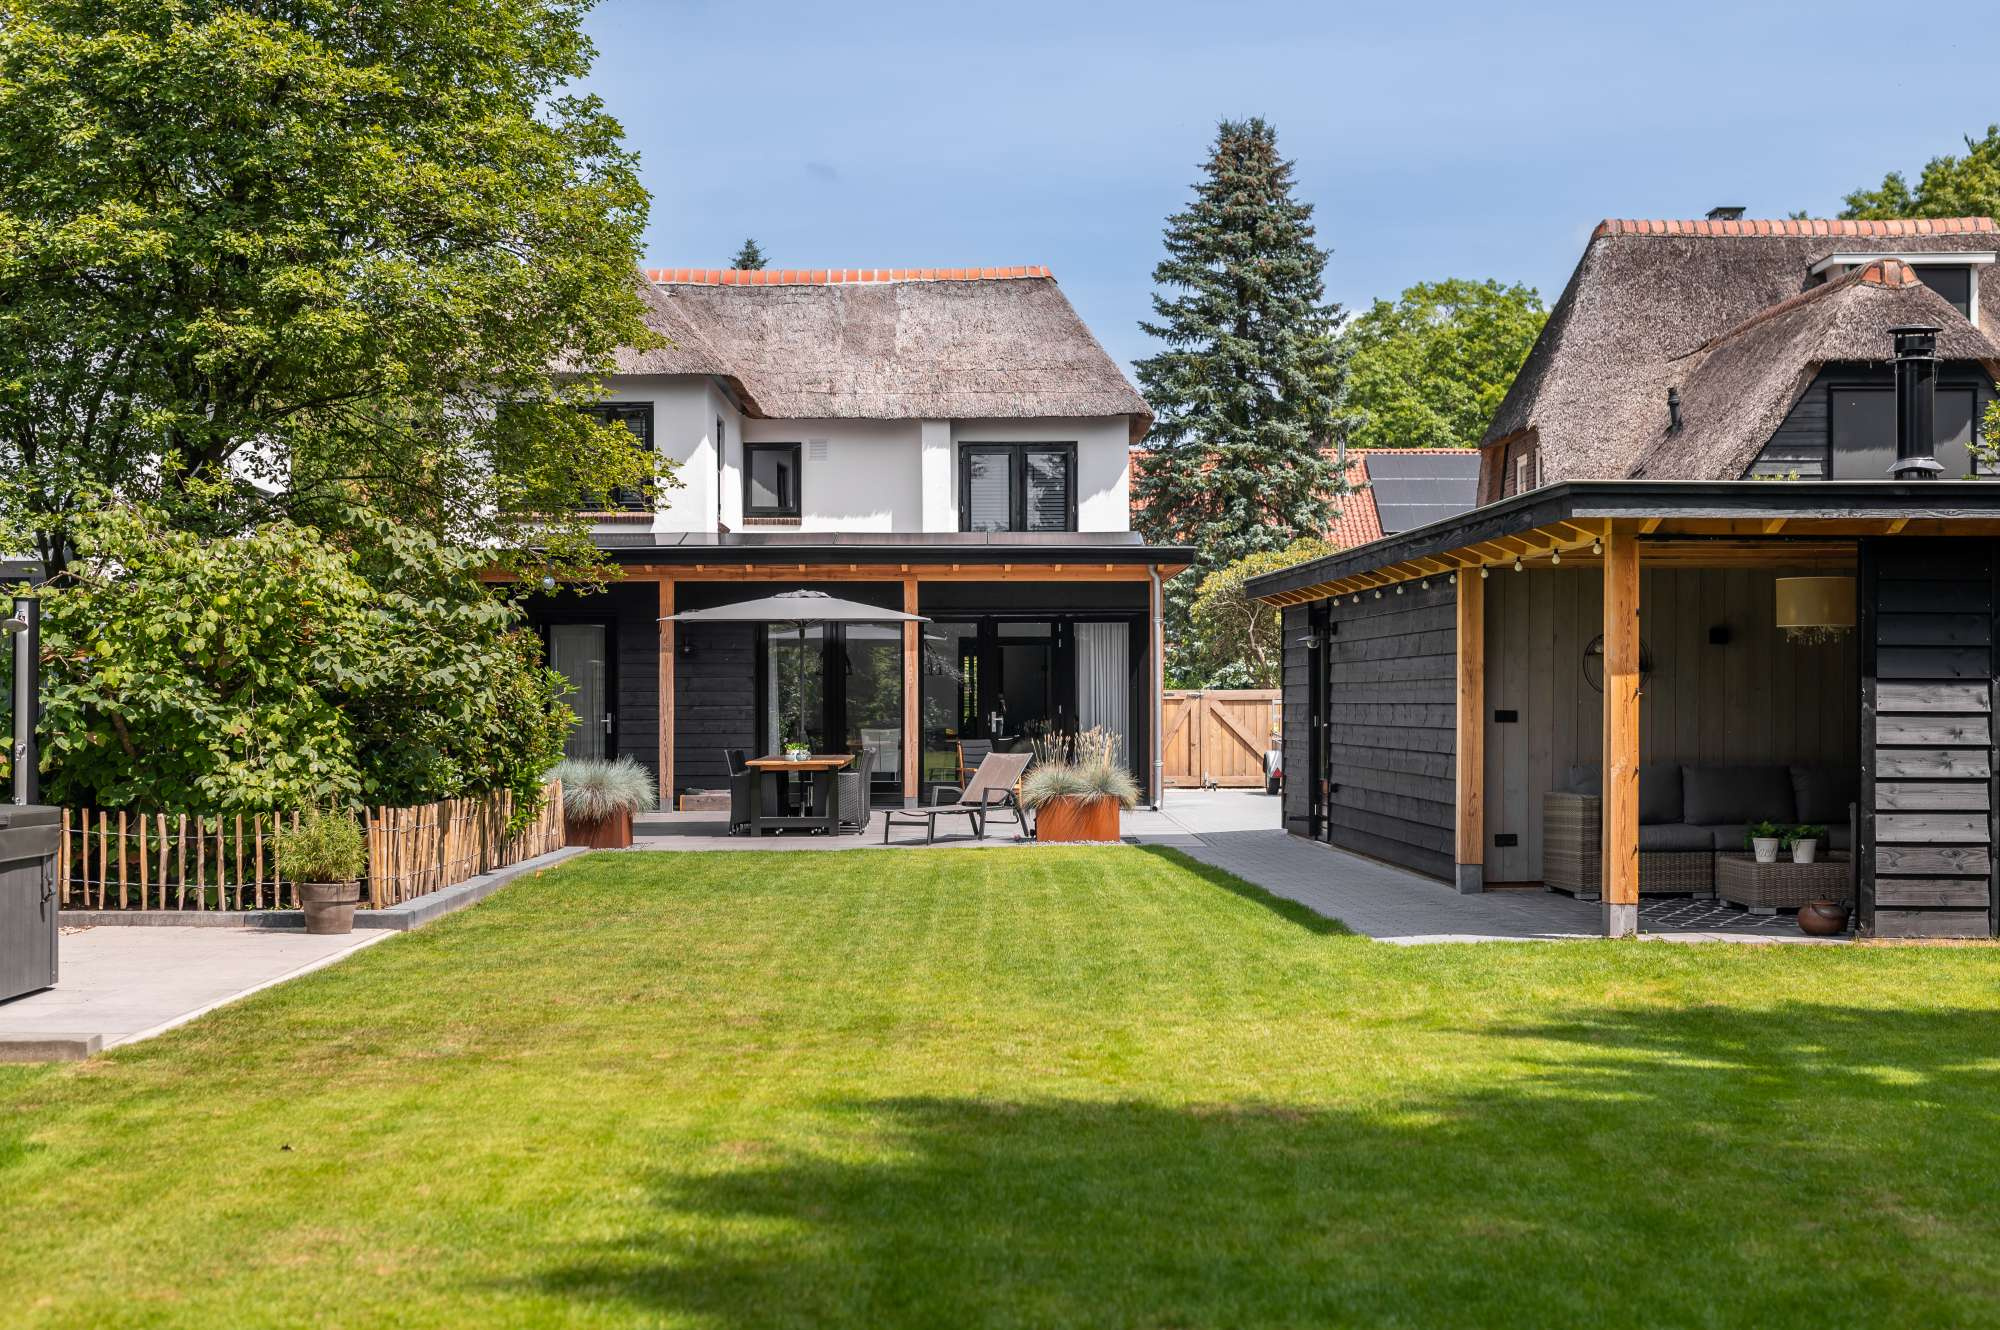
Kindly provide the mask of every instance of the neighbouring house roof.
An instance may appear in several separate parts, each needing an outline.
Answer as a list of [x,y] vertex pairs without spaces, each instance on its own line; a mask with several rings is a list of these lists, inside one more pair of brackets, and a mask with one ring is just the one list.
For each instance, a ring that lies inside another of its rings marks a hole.
[[1135,443],[1152,424],[1151,409],[1087,328],[1044,266],[970,269],[730,270],[650,269],[643,288],[648,322],[671,342],[666,348],[620,353],[615,373],[713,375],[732,381],[748,414],[768,418],[939,419],[1126,416]]
[[[1382,449],[1347,449],[1346,479],[1353,492],[1333,500],[1339,507],[1329,525],[1325,539],[1340,547],[1349,548],[1471,508],[1475,502],[1479,453],[1478,449]],[[1144,468],[1147,452],[1141,447],[1132,454],[1135,475]],[[1131,506],[1132,518],[1136,526],[1142,513],[1135,484]]]
[[1330,526],[1327,539],[1342,548],[1350,548],[1462,512],[1474,506],[1479,469],[1477,449],[1349,449],[1347,456],[1347,481],[1355,490],[1338,501],[1342,507]]
[[[1923,300],[1902,282],[1853,283],[1829,306],[1789,304],[1820,288],[1812,269],[1839,254],[1981,253],[2000,244],[2000,230],[1989,217],[1882,221],[1784,220],[1611,220],[1601,223],[1484,437],[1485,445],[1533,435],[1542,481],[1632,476],[1643,463],[1650,473],[1722,479],[1741,475],[1739,438],[1774,409],[1773,428],[1810,377],[1796,379],[1797,364],[1842,359],[1885,361],[1891,350],[1885,322],[1869,328],[1878,313],[1922,306],[1922,319],[1947,330],[1940,343],[1978,359],[2000,332],[2000,265],[1978,266],[1980,330],[1940,299]],[[1666,389],[1693,390],[1689,375],[1707,368],[1711,416],[1719,416],[1717,392],[1728,381],[1781,397],[1776,403],[1732,403],[1727,427],[1718,418],[1699,458],[1668,459],[1677,445],[1667,434]],[[1759,376],[1749,351],[1726,352],[1732,340],[1743,347],[1783,342],[1787,368]]]

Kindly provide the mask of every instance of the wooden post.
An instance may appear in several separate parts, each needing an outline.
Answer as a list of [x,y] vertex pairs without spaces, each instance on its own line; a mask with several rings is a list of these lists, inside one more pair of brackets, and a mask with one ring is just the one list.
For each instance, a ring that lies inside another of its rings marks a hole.
[[1638,774],[1640,751],[1640,562],[1636,533],[1614,527],[1604,536],[1602,629],[1604,654],[1603,679],[1603,911],[1606,937],[1635,936],[1638,930]]
[[1483,793],[1484,765],[1484,678],[1485,650],[1483,581],[1462,571],[1456,576],[1456,660],[1457,682],[1455,751],[1456,824],[1456,885],[1462,894],[1483,892],[1484,826]]
[[1147,705],[1150,723],[1152,769],[1149,778],[1142,782],[1149,793],[1150,806],[1157,810],[1163,802],[1164,768],[1164,621],[1163,592],[1158,565],[1150,565],[1149,570],[1148,603],[1149,625],[1147,635],[1150,659],[1147,670]]
[[[903,794],[907,805],[916,803],[920,794],[919,778],[924,749],[921,728],[921,659],[922,643],[921,624],[911,621],[903,624]],[[903,578],[903,611],[909,614],[919,614],[919,589],[916,575]]]
[[658,773],[659,777],[659,805],[662,812],[674,812],[674,761],[676,625],[665,617],[675,613],[675,582],[663,575],[658,583],[659,641]]

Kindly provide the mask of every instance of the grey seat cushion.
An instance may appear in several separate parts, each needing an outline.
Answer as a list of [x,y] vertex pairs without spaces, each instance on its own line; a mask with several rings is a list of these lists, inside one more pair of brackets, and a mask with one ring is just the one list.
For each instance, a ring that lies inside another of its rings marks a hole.
[[1834,850],[1847,851],[1852,849],[1852,837],[1850,825],[1844,820],[1827,824],[1828,835],[1826,848]]
[[1642,824],[1639,830],[1638,848],[1642,853],[1655,852],[1708,852],[1714,847],[1710,829],[1677,822],[1672,823]]
[[1712,839],[1712,849],[1719,851],[1741,852],[1747,849],[1744,837],[1748,824],[1742,823],[1714,824],[1703,825],[1700,829]]
[[1738,766],[1688,766],[1683,769],[1683,818],[1691,824],[1712,826],[1769,820],[1783,824],[1797,820],[1791,772],[1785,765]]
[[1794,813],[1801,822],[1829,825],[1845,824],[1849,816],[1849,805],[1858,800],[1858,768],[1852,765],[1844,767],[1828,767],[1793,765],[1790,770],[1794,793]]
[[[1641,767],[1639,775],[1639,812],[1642,825],[1676,823],[1682,820],[1682,772],[1678,764],[1656,764]],[[1597,765],[1579,765],[1568,768],[1565,792],[1593,795],[1602,795],[1602,767]]]

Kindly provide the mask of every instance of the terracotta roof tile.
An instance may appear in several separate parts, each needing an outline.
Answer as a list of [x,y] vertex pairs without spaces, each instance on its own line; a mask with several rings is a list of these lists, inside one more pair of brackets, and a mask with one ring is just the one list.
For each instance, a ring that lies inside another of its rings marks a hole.
[[1606,219],[1596,226],[1594,236],[1627,235],[1790,236],[1889,237],[1920,235],[1950,235],[2000,232],[2000,224],[1990,217],[1962,217],[1958,218],[1865,220],[1841,219],[1742,219],[1728,220]]

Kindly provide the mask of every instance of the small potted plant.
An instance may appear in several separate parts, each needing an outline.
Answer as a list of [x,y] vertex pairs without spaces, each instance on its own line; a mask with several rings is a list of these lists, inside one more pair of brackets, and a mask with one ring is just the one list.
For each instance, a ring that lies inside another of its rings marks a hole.
[[802,761],[812,757],[812,751],[809,745],[802,741],[794,739],[786,742],[782,749],[782,754],[787,760],[796,761]]
[[1114,759],[1115,739],[1098,731],[1089,731],[1066,743],[1058,743],[1045,750],[1045,757],[1026,775],[1021,788],[1021,803],[1035,813],[1035,839],[1040,842],[1106,842],[1119,840],[1119,811],[1137,806],[1139,787],[1125,767]]
[[1783,836],[1783,845],[1790,850],[1793,862],[1797,864],[1811,864],[1816,862],[1817,846],[1826,835],[1824,826],[1811,824],[1801,824],[1790,828]]
[[609,759],[566,759],[550,771],[548,779],[561,782],[566,845],[606,849],[626,848],[632,843],[632,820],[636,813],[657,808],[655,784],[651,772],[629,758]]
[[309,934],[344,934],[352,931],[355,910],[360,900],[360,880],[366,865],[366,838],[360,826],[346,812],[314,809],[302,814],[294,826],[280,826],[275,837],[274,853],[278,874],[293,883]]
[[1776,863],[1784,836],[1783,829],[1772,821],[1762,820],[1747,827],[1745,833],[1745,846],[1753,851],[1756,863]]

